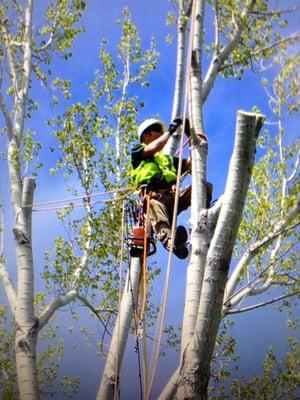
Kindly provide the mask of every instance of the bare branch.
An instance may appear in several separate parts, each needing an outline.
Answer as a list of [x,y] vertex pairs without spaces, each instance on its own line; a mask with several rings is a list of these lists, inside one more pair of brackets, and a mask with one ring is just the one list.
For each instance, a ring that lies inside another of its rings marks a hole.
[[300,221],[292,225],[287,225],[291,220],[299,214],[300,208],[300,201],[288,214],[284,220],[270,233],[260,240],[250,246],[248,250],[244,254],[238,263],[236,267],[228,281],[226,288],[226,297],[224,301],[226,303],[231,296],[239,280],[239,278],[243,270],[256,255],[261,247],[271,242],[279,236],[292,229],[299,225]]
[[[258,294],[259,289],[255,289],[255,286],[261,281],[263,276],[269,270],[274,268],[275,264],[287,254],[291,249],[291,247],[285,251],[278,257],[275,259],[255,277],[252,280],[248,282],[233,294],[230,296],[226,297],[226,301],[224,301],[224,308],[225,310],[240,302],[241,299],[245,299],[248,295],[252,296],[253,295]],[[267,290],[270,285],[269,286],[265,286],[263,291],[260,291],[260,293]],[[275,282],[270,282],[273,283]]]
[[158,398],[158,400],[173,399],[175,398],[175,396],[177,388],[177,382],[179,375],[180,370],[178,366],[177,368],[170,378],[168,382],[164,388],[163,389]]
[[53,29],[51,33],[49,38],[45,44],[41,46],[36,49],[36,52],[41,52],[47,50],[51,45],[53,41],[55,33],[56,32],[59,25],[58,16],[59,18],[59,10],[57,10],[56,13],[53,25]]
[[53,41],[54,36],[54,32],[52,32],[49,38],[46,43],[42,46],[36,49],[36,51],[37,53],[47,50],[51,45]]
[[215,53],[218,54],[220,49],[220,36],[219,11],[219,3],[217,2],[215,2]]
[[79,300],[87,307],[88,307],[99,320],[103,326],[105,331],[110,337],[111,335],[112,334],[108,331],[107,326],[104,322],[102,318],[101,318],[99,314],[99,310],[95,309],[91,304],[85,297],[81,296],[77,295],[79,296],[76,296],[78,300]]
[[43,329],[43,328],[48,322],[57,310],[62,307],[68,304],[75,299],[77,295],[76,291],[70,291],[66,296],[62,297],[56,297],[49,305],[40,316],[39,319],[38,329],[39,331]]
[[267,278],[261,287],[257,288],[253,288],[251,291],[251,295],[257,295],[265,292],[273,283],[273,277],[275,272],[275,268],[277,263],[277,254],[278,254],[281,247],[282,241],[282,237],[281,235],[277,238],[275,246],[272,251],[270,257],[271,262],[270,265],[271,265],[269,269],[268,270],[268,276]]
[[[207,98],[209,93],[213,86],[217,76],[220,70],[222,70],[221,66],[235,48],[239,42],[245,26],[244,24],[238,24],[237,28],[233,34],[232,40],[228,42],[226,46],[219,52],[215,52],[203,82],[203,103]],[[246,5],[240,17],[242,19],[247,18],[251,12],[255,2],[255,0],[249,0]]]
[[300,148],[298,151],[296,160],[295,165],[290,175],[287,179],[287,182],[291,182],[294,178],[298,170],[300,162]]
[[6,295],[7,296],[11,311],[14,316],[16,308],[17,302],[17,297],[15,289],[8,272],[7,269],[3,263],[0,263],[0,279],[2,279],[3,284]]
[[240,313],[252,310],[269,305],[284,299],[287,298],[300,294],[300,291],[298,290],[294,292],[292,292],[292,293],[276,297],[273,299],[269,301],[264,302],[254,305],[240,309],[229,310],[224,312],[225,315],[234,314]]
[[[89,234],[86,244],[85,242],[85,248],[81,259],[80,264],[75,270],[73,274],[73,281],[71,286],[71,290],[64,296],[55,298],[51,304],[46,308],[41,316],[40,315],[39,330],[40,330],[46,325],[48,321],[58,309],[68,304],[75,299],[78,295],[78,291],[80,284],[80,280],[81,274],[84,269],[87,265],[91,239],[90,240],[91,234],[91,225],[89,222],[88,226]],[[87,201],[84,205],[87,211],[88,215],[91,213],[91,206]],[[88,192],[86,197],[89,198]]]
[[6,125],[8,134],[9,141],[10,140],[13,138],[14,132],[12,122],[9,111],[3,98],[2,94],[0,92],[0,107],[5,120]]

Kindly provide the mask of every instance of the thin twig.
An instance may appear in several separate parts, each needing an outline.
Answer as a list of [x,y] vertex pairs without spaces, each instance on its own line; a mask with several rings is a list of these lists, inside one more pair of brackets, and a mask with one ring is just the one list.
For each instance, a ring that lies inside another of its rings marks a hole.
[[87,299],[79,295],[75,297],[79,300],[87,307],[88,307],[99,320],[104,328],[104,332],[106,332],[110,337],[111,335],[111,334],[107,328],[107,326],[101,317],[100,318],[99,311],[96,309],[95,309]]
[[229,310],[224,312],[225,315],[231,314],[235,314],[244,312],[252,310],[272,304],[276,302],[295,295],[300,294],[300,291],[298,290],[294,292],[292,292],[292,293],[276,297],[273,299],[269,301],[260,303],[247,307],[241,309],[237,309]]

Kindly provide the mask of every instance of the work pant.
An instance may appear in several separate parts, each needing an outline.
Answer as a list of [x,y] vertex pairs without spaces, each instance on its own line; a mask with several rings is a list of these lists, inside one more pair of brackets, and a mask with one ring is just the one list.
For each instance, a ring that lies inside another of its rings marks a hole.
[[[151,225],[158,239],[165,245],[167,241],[171,234],[171,228],[173,216],[174,207],[175,193],[169,189],[157,189],[159,190],[149,191],[150,198],[149,217]],[[191,203],[191,186],[179,192],[178,205],[177,215],[178,215],[189,207]]]
[[[168,239],[171,235],[171,230],[174,208],[175,192],[170,189],[146,189],[146,191],[150,197],[150,207],[149,214],[150,223],[157,237],[163,244],[167,243]],[[191,185],[185,189],[180,191],[178,201],[178,205],[177,216],[183,211],[190,207],[191,201]],[[206,207],[209,209],[212,198],[213,185],[209,182],[207,182],[207,203]]]

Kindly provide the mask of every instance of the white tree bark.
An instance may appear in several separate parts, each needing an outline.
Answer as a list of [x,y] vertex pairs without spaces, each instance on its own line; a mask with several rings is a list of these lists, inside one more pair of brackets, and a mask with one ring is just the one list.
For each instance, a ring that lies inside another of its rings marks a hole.
[[[181,358],[187,345],[193,335],[197,316],[204,272],[205,260],[209,243],[211,236],[209,229],[208,218],[208,210],[206,210],[206,174],[207,142],[204,138],[204,129],[202,111],[202,56],[203,26],[205,6],[205,0],[195,0],[192,16],[191,41],[191,65],[189,71],[189,79],[190,83],[189,92],[190,123],[193,136],[191,146],[192,168],[191,229],[191,254],[187,271],[187,278],[185,302],[182,330],[181,351]],[[178,374],[176,370],[167,386],[160,396],[161,399],[173,399],[176,391],[176,380]]]
[[110,400],[114,399],[117,392],[117,387],[119,380],[120,370],[131,323],[134,311],[135,303],[134,305],[136,289],[137,291],[140,276],[141,266],[140,258],[136,257],[132,257],[130,266],[127,273],[127,277],[120,306],[113,333],[105,366],[97,396],[97,400]]
[[199,135],[203,135],[204,129],[202,111],[202,56],[203,26],[205,5],[205,1],[199,0],[195,2],[193,20],[194,18],[192,53],[190,76],[190,96],[191,124],[193,135],[191,148],[192,166],[192,188],[191,211],[191,244],[192,250],[187,272],[187,282],[181,346],[182,354],[189,340],[193,334],[196,320],[201,292],[206,254],[210,239],[208,219],[208,210],[206,210],[206,173],[207,151],[207,141],[202,139]]
[[207,396],[207,388],[210,375],[210,366],[215,345],[216,337],[221,317],[224,291],[233,248],[240,222],[254,162],[255,144],[258,133],[262,125],[262,117],[239,111],[237,120],[235,144],[232,157],[222,206],[213,238],[208,251],[199,309],[195,332],[183,354],[177,391],[177,399],[198,399],[205,400]]
[[16,329],[15,344],[17,375],[19,394],[22,400],[34,400],[39,398],[36,367],[36,354],[37,320],[34,314],[34,285],[32,243],[32,228],[31,223],[33,194],[36,182],[31,178],[27,178],[22,181],[21,174],[20,146],[24,128],[25,108],[29,88],[31,69],[31,36],[33,0],[27,0],[24,9],[24,28],[23,39],[21,44],[23,53],[22,70],[19,77],[14,58],[13,44],[5,21],[2,25],[2,30],[8,56],[8,63],[15,92],[13,117],[11,117],[2,97],[0,102],[1,107],[8,129],[8,167],[10,180],[11,196],[15,220],[14,234],[18,273],[18,286],[15,299],[12,285],[2,267],[2,278],[6,284],[6,290],[15,317]]
[[10,309],[14,317],[15,317],[15,313],[17,302],[17,298],[15,289],[8,273],[6,266],[1,263],[0,264],[0,278],[2,281],[7,298],[9,303]]
[[[186,42],[187,18],[189,17],[191,8],[190,5],[186,10],[185,4],[185,0],[179,0],[178,2],[179,14],[177,26],[177,46],[176,67],[175,90],[174,88],[173,104],[171,120],[182,115],[183,102],[184,92],[184,77],[185,69],[186,47]],[[165,146],[163,150],[165,154],[174,155],[177,149],[179,141],[180,135],[176,134],[172,135],[168,142]]]
[[25,178],[23,185],[23,189],[22,204],[16,217],[16,224],[14,230],[18,270],[18,284],[17,301],[15,315],[16,332],[15,341],[16,362],[18,386],[20,398],[26,400],[34,400],[39,398],[36,365],[36,347],[38,320],[34,314],[34,283],[31,224],[33,195],[35,186],[35,182],[33,178]]

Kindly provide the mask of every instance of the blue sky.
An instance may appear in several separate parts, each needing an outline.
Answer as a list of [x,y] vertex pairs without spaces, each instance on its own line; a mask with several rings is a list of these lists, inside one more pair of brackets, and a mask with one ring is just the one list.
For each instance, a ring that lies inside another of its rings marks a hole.
[[[56,67],[60,75],[72,79],[72,101],[85,101],[87,92],[84,84],[94,78],[94,69],[99,66],[98,52],[102,38],[108,38],[112,51],[116,47],[120,33],[116,20],[121,17],[122,8],[127,5],[132,12],[133,21],[137,24],[144,45],[148,48],[151,36],[155,35],[160,56],[157,70],[151,74],[151,88],[143,92],[145,107],[140,116],[140,120],[158,114],[166,123],[170,122],[175,70],[175,39],[172,45],[167,45],[165,39],[170,30],[165,23],[168,10],[172,10],[171,3],[165,0],[158,2],[147,0],[142,1],[134,0],[123,1],[117,0],[92,1],[89,4],[82,21],[87,31],[80,35],[74,47],[73,58],[67,63],[56,61]],[[214,199],[221,195],[225,186],[226,174],[232,149],[236,114],[238,109],[251,110],[254,105],[258,106],[264,113],[268,114],[265,95],[260,83],[261,76],[257,76],[252,72],[247,72],[242,81],[219,79],[205,106],[205,117],[206,129],[209,140],[208,178],[214,185]],[[249,314],[236,316],[232,333],[239,338],[238,352],[241,356],[241,371],[247,375],[259,369],[266,350],[270,344],[283,351],[282,344],[285,337],[290,334],[285,325],[285,317],[274,313],[271,308]],[[74,324],[67,312],[59,312],[62,335],[66,338],[66,356],[62,362],[62,374],[67,373],[81,376],[81,385],[77,400],[94,398],[100,381],[102,364],[100,359],[96,357],[94,348],[86,345],[82,339],[71,336],[67,333],[67,327]],[[44,154],[48,164],[37,179],[36,202],[56,199],[65,196],[64,184],[60,178],[49,174],[49,169],[54,161],[49,154],[49,147],[52,142],[49,129],[45,123],[51,111],[49,107],[49,93],[37,86],[32,89],[39,96],[40,109],[31,122],[37,133],[37,138],[45,143]],[[36,239],[35,256],[39,272],[43,264],[43,253],[48,248],[52,248],[55,235],[63,233],[63,228],[57,222],[54,213],[34,214],[34,235]],[[175,259],[174,264],[169,299],[167,323],[180,324],[184,299],[185,263]],[[137,361],[133,349],[135,344],[130,340],[122,374],[121,396],[123,400],[137,398]],[[160,365],[153,393],[154,397],[177,363],[177,354],[171,351]],[[164,277],[164,273],[155,284],[156,297],[160,298]],[[288,6],[296,3],[295,1],[274,1],[278,5]],[[294,15],[291,31],[295,31],[300,18]],[[162,266],[166,263],[166,253],[160,251],[160,262]],[[42,287],[38,273],[36,273],[36,284],[38,291]],[[189,216],[187,212],[180,220],[187,225]],[[1,159],[1,182],[5,171],[5,165]],[[11,233],[7,229],[6,240],[11,243]],[[73,349],[71,345],[77,342],[77,349]],[[86,314],[85,322],[90,321]],[[13,261],[10,269],[14,271]],[[37,13],[35,18],[37,22],[39,18]],[[9,254],[12,250],[9,244]],[[296,125],[291,125],[292,130]]]

